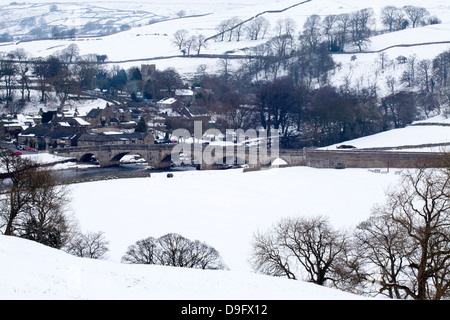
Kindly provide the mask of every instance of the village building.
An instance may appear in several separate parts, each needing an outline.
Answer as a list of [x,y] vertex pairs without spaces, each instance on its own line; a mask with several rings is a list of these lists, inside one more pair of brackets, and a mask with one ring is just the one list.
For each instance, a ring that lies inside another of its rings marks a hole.
[[211,117],[209,113],[205,107],[195,106],[192,106],[188,107],[184,107],[178,111],[180,114],[192,120],[196,120],[203,121],[201,120],[209,121]]
[[44,149],[77,146],[77,140],[86,130],[85,128],[60,125],[55,125],[55,123],[44,123],[46,124],[41,124],[28,128],[18,135],[17,140],[18,144],[35,148]]
[[190,104],[194,102],[194,91],[189,89],[176,89],[175,92],[175,98],[179,100],[185,105],[189,106]]
[[177,109],[183,106],[183,103],[179,100],[175,98],[173,98],[167,97],[169,98],[164,98],[158,101],[157,100],[156,106],[161,109],[169,109],[167,108],[173,109]]

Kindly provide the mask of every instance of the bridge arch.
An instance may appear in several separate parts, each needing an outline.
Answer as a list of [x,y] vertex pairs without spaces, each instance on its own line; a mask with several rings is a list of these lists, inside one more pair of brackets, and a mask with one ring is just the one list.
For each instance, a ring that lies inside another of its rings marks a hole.
[[170,153],[166,155],[163,155],[161,160],[160,162],[160,166],[163,167],[170,167],[170,166],[172,163],[172,157]]
[[234,155],[230,155],[228,156],[224,156],[222,160],[222,164],[225,165],[243,165],[247,163],[245,156],[243,157],[238,156]]
[[87,163],[91,163],[96,162],[99,164],[100,160],[99,160],[97,155],[94,153],[85,153],[77,159],[78,162]]
[[138,152],[130,151],[126,151],[124,152],[120,152],[113,156],[109,161],[109,162],[113,164],[116,163],[120,163],[121,159],[127,155],[134,155],[138,156],[142,158],[148,163],[148,160],[145,154]]

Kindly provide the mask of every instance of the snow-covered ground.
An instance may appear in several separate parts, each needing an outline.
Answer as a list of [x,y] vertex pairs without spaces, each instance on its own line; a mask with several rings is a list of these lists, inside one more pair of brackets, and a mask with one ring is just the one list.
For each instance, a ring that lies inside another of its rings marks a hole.
[[[111,246],[105,261],[78,258],[22,239],[0,236],[0,299],[356,299],[360,297],[299,281],[268,277],[252,273],[248,261],[253,233],[266,229],[283,217],[325,215],[336,228],[350,228],[368,217],[373,206],[384,201],[384,192],[398,180],[396,173],[378,174],[365,169],[348,169],[342,170],[296,167],[244,173],[240,169],[223,171],[194,171],[176,172],[171,180],[163,173],[154,173],[150,178],[128,179],[83,183],[70,186],[72,198],[71,210],[83,231],[103,231]],[[156,57],[180,54],[170,41],[175,30],[186,29],[192,34],[213,35],[219,22],[237,16],[244,19],[267,10],[285,8],[297,2],[293,1],[230,0],[221,2],[202,1],[192,7],[192,1],[170,0],[160,3],[136,0],[129,2],[111,0],[96,4],[118,8],[150,10],[160,16],[170,16],[183,9],[189,14],[206,14],[201,17],[192,17],[146,25],[106,37],[65,40],[49,40],[4,44],[0,48],[4,53],[21,47],[36,57],[52,54],[74,43],[80,47],[80,54],[107,54],[110,61],[115,61],[124,68],[148,62],[156,63],[158,70],[173,66],[181,73],[195,73],[199,64],[207,64],[207,72],[218,69],[217,60],[180,58],[152,60]],[[450,4],[441,0],[402,0],[395,3],[387,0],[339,0],[314,0],[280,14],[265,14],[273,26],[279,18],[293,17],[300,28],[309,15],[337,14],[372,7],[378,16],[382,6],[393,5],[399,7],[408,4],[426,7],[443,21],[441,25],[401,31],[372,38],[367,50],[382,50],[393,45],[441,41],[450,41]],[[190,239],[203,241],[217,249],[230,269],[226,271],[206,271],[154,266],[125,265],[119,262],[128,246],[148,236],[158,237],[170,232],[178,233]],[[359,148],[413,145],[450,142],[450,126],[410,126],[346,142]],[[348,55],[335,55],[334,59],[342,64],[331,80],[337,85],[345,76],[355,83],[371,86],[375,80],[384,84],[383,77],[401,74],[401,66],[397,65],[382,71],[379,65],[379,53],[359,53],[354,60]],[[400,55],[431,59],[449,48],[449,44],[433,45],[394,48],[384,51],[391,60]],[[259,44],[252,41],[210,42],[204,53],[221,53]],[[105,101],[90,101],[78,110],[82,114],[95,107],[104,107]],[[38,154],[33,156],[46,163],[62,159],[52,155]],[[445,118],[433,118],[426,121],[449,123]],[[129,59],[143,59],[135,62],[118,63]],[[69,3],[73,0],[60,0],[54,3]],[[44,0],[33,0],[38,3],[48,3]],[[57,165],[60,170],[68,165]]]
[[[440,0],[421,1],[417,0],[402,0],[395,2],[384,0],[361,0],[356,2],[352,0],[313,0],[297,6],[293,5],[302,1],[259,1],[253,0],[239,1],[235,0],[214,2],[201,1],[193,7],[189,1],[175,0],[162,3],[135,0],[127,3],[122,1],[88,2],[93,6],[114,10],[135,8],[136,14],[142,9],[171,19],[151,24],[134,25],[130,30],[102,37],[87,38],[81,36],[74,39],[46,40],[7,43],[0,46],[0,51],[8,52],[21,47],[35,57],[53,54],[75,44],[79,47],[80,55],[89,54],[106,54],[111,64],[127,68],[145,63],[156,63],[158,70],[174,66],[181,74],[190,75],[195,74],[198,66],[205,65],[209,73],[217,72],[221,68],[217,59],[195,58],[160,58],[181,55],[180,51],[172,43],[173,35],[177,30],[184,29],[191,35],[203,34],[207,37],[217,34],[217,28],[220,22],[236,17],[245,20],[264,12],[263,16],[270,22],[273,29],[279,19],[293,18],[297,25],[297,34],[302,28],[306,18],[316,13],[322,17],[332,14],[350,13],[370,7],[374,10],[378,30],[382,29],[380,14],[382,8],[390,4],[400,8],[405,5],[425,6],[431,14],[439,18],[443,24],[404,30],[372,37],[366,49],[374,51],[385,49],[394,45],[429,43],[439,41],[450,41],[450,5]],[[349,55],[334,55],[334,59],[342,65],[332,78],[332,84],[342,83],[342,79],[351,77],[352,83],[362,82],[361,78],[370,74],[372,80],[364,79],[364,85],[370,85],[369,81],[374,81],[373,75],[377,75],[379,83],[384,83],[383,77],[390,76],[391,72],[379,69],[378,54],[356,53],[357,60],[351,60]],[[440,53],[450,48],[450,44],[446,43],[404,48],[395,47],[383,52],[392,60],[401,55],[405,56],[416,55],[417,59],[431,59]],[[268,40],[274,34],[271,29],[265,38],[254,42],[244,39],[240,41],[208,41],[207,46],[201,53],[214,54],[222,54],[226,52],[242,53],[241,49],[258,45]],[[172,20],[180,10],[186,11],[186,17]],[[66,10],[64,14],[69,16],[79,14],[77,10]],[[281,13],[265,12],[271,10],[280,10],[291,6],[292,8]],[[56,2],[63,9],[65,5],[74,5],[61,0]],[[24,9],[23,15],[34,15],[32,9]],[[401,75],[401,66],[397,66],[397,73]],[[82,19],[78,17],[71,19],[64,17],[69,21]],[[39,4],[48,2],[40,0]],[[98,17],[91,20],[97,22]]]
[[[341,229],[350,229],[367,218],[375,204],[384,202],[386,191],[398,181],[397,170],[382,175],[366,169],[319,169],[304,167],[290,167],[244,173],[242,169],[218,171],[176,171],[173,178],[168,179],[165,173],[152,173],[151,178],[140,178],[92,182],[71,185],[71,212],[83,231],[103,231],[110,248],[105,261],[76,258],[59,251],[24,240],[0,236],[0,273],[8,277],[0,276],[0,299],[360,299],[360,297],[298,281],[267,277],[253,273],[249,261],[252,237],[256,232],[266,230],[284,217],[328,215],[332,226]],[[127,265],[120,262],[128,247],[137,241],[150,236],[158,237],[171,232],[178,233],[190,239],[203,241],[217,249],[230,271],[206,271],[154,266]],[[448,141],[448,126],[426,126],[409,127],[363,138],[359,147],[388,146],[391,142],[397,145],[407,145],[412,135],[424,143]],[[31,156],[43,163],[64,160],[60,157],[38,153]],[[449,119],[437,117],[424,122],[447,124]],[[68,167],[64,163],[60,168]]]
[[321,148],[323,150],[334,150],[341,145],[351,145],[359,149],[370,148],[391,148],[391,150],[431,152],[449,152],[450,148],[450,119],[440,115],[426,120],[413,122],[413,124],[404,128],[394,129],[372,135],[351,140]]
[[[73,300],[77,299],[114,300],[229,300],[322,300],[356,300],[365,298],[300,281],[289,280],[254,274],[228,271],[206,271],[190,269],[155,266],[131,265],[75,257],[55,249],[22,239],[0,235],[0,255],[2,263],[0,265],[0,300]],[[175,313],[172,309],[169,313]]]
[[[164,173],[154,173],[151,178],[129,179],[77,184],[71,186],[73,214],[83,231],[103,231],[110,248],[106,261],[76,258],[59,251],[24,240],[0,236],[0,274],[7,275],[0,277],[0,298],[7,299],[231,299],[359,299],[359,297],[298,281],[267,277],[253,273],[248,263],[252,236],[259,230],[264,230],[283,217],[327,215],[335,228],[350,228],[367,217],[376,202],[384,200],[384,191],[399,178],[394,173],[381,175],[363,169],[329,170],[297,167],[245,173],[241,169],[222,171],[190,171],[174,173],[174,178],[168,179]],[[158,237],[170,232],[178,233],[190,239],[203,241],[217,249],[230,270],[226,271],[205,271],[166,267],[127,265],[119,262],[129,245],[148,236]]]

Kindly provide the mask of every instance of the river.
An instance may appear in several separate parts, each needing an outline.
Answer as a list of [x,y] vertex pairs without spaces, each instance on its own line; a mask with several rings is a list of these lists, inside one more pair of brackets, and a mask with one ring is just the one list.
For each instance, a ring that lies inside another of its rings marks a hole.
[[196,168],[191,166],[181,167],[172,167],[164,169],[153,169],[149,170],[147,164],[122,164],[118,166],[104,167],[98,167],[94,166],[85,168],[77,168],[60,170],[56,171],[59,178],[63,181],[85,180],[89,179],[96,180],[109,177],[128,177],[137,176],[154,173],[155,172],[172,172],[192,170],[196,170]]

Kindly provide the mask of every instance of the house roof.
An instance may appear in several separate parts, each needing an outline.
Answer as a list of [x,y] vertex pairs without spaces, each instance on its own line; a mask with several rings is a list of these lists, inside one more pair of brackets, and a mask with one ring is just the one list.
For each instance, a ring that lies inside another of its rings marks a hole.
[[192,90],[188,89],[176,89],[175,91],[175,95],[178,96],[191,96],[195,93]]
[[80,128],[76,127],[59,126],[55,127],[50,123],[43,124],[37,125],[33,127],[28,128],[21,133],[20,136],[40,137],[54,139],[73,139],[76,135],[80,133]]
[[85,126],[89,126],[90,124],[90,123],[81,118],[77,117],[74,117],[73,120],[77,122],[80,125]]
[[158,104],[162,104],[169,105],[173,104],[177,102],[177,99],[173,98],[165,98],[160,100],[156,103]]
[[209,114],[206,108],[205,107],[191,106],[184,109],[193,117],[198,116],[208,116]]
[[86,115],[87,118],[95,118],[99,115],[100,115],[103,110],[104,109],[97,108],[95,109],[91,109]]
[[71,139],[75,137],[76,135],[80,133],[80,128],[74,127],[59,126],[54,128],[46,133],[44,137],[52,139]]
[[46,124],[41,124],[31,127],[28,128],[21,133],[20,136],[32,136],[41,137],[45,136],[46,133],[53,128],[53,125],[49,123],[44,123]]

